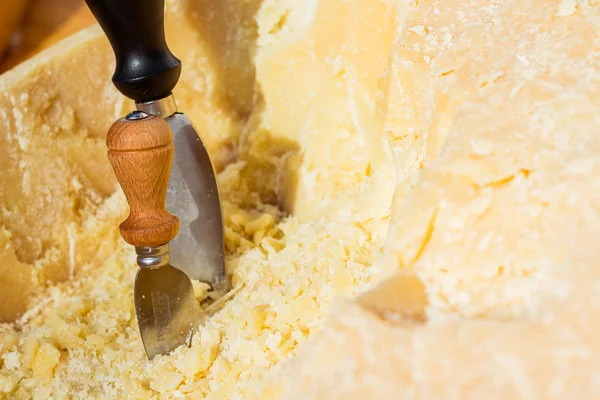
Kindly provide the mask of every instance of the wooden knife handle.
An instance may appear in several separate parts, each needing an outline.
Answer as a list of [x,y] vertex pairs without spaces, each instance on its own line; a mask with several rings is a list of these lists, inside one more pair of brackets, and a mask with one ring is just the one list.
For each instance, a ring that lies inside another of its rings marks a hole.
[[130,206],[130,213],[127,219],[120,224],[120,231],[123,238],[129,244],[140,247],[157,246],[169,242],[177,235],[179,228],[179,219],[166,210],[165,202],[167,187],[174,155],[173,135],[168,125],[163,119],[140,112],[132,112],[126,117],[118,120],[110,128],[107,135],[108,158]]

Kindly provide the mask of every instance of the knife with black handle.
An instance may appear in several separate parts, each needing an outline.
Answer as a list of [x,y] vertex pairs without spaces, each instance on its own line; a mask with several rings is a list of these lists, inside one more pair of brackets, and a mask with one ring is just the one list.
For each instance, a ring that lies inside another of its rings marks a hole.
[[[172,91],[175,87],[181,74],[181,62],[170,51],[165,40],[164,21],[164,0],[85,0],[88,6],[108,38],[115,55],[116,64],[112,82],[121,93],[135,102],[136,109],[146,115],[161,117],[166,121],[173,134],[174,153],[166,193],[166,209],[180,220],[179,232],[168,244],[169,265],[174,265],[189,277],[210,284],[215,291],[225,291],[229,286],[224,267],[224,232],[221,206],[215,170],[205,145],[196,130],[184,114],[178,112]],[[137,277],[151,275],[143,264],[147,262],[156,245],[148,246],[130,243],[137,247],[140,270]],[[140,122],[148,123],[146,118],[136,118],[134,113],[127,116],[127,126]],[[168,312],[159,305],[155,314],[164,319]],[[159,350],[149,351],[142,333],[149,358],[163,351]],[[141,303],[141,299],[136,299],[136,309]],[[144,173],[140,164],[140,177]],[[142,319],[138,312],[138,323]]]

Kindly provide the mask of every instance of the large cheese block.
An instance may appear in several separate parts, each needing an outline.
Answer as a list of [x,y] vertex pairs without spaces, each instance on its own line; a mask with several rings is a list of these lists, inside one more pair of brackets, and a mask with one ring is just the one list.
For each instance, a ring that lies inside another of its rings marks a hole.
[[597,334],[600,314],[600,248],[594,243],[600,232],[600,184],[599,76],[599,9],[593,2],[501,1],[470,1],[419,2],[408,10],[391,55],[386,84],[385,130],[392,143],[398,175],[385,253],[378,264],[384,275],[381,284],[332,310],[322,331],[299,351],[298,357],[280,369],[257,398],[298,399],[361,399],[369,395],[383,399],[571,399],[595,399],[600,391],[600,338]]
[[104,134],[111,121],[132,108],[110,85],[113,56],[98,27],[88,29],[1,78],[0,110],[3,127],[0,137],[0,225],[1,318],[12,323],[0,326],[0,397],[25,398],[357,399],[548,398],[595,398],[599,392],[600,342],[596,335],[599,306],[596,237],[599,233],[596,171],[600,168],[598,124],[598,8],[592,0],[423,1],[173,0],[167,2],[167,37],[185,67],[175,94],[181,107],[197,125],[217,165],[226,227],[226,266],[235,286],[230,294],[214,302],[205,285],[195,283],[196,296],[207,312],[191,345],[148,363],[141,346],[132,301],[135,254],[118,236],[117,225],[127,208],[104,156]]

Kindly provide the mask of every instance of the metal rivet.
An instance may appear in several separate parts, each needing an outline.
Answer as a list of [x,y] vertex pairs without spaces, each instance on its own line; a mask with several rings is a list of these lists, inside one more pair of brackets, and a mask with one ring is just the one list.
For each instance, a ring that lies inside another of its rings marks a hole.
[[145,112],[136,110],[129,113],[125,118],[127,120],[139,120],[144,119],[149,117],[150,116],[146,113]]

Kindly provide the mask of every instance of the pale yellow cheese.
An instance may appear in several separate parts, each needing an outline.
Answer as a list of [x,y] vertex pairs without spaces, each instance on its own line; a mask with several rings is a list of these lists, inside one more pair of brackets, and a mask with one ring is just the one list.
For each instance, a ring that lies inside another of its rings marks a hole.
[[[166,26],[175,52],[185,62],[177,99],[197,125],[217,163],[226,225],[227,270],[233,277],[234,291],[213,303],[203,302],[208,314],[190,346],[148,363],[139,339],[132,303],[134,254],[118,237],[116,226],[126,208],[103,156],[102,136],[110,121],[130,107],[109,84],[112,55],[96,27],[0,80],[5,93],[0,99],[5,134],[0,135],[0,167],[10,172],[0,179],[1,256],[0,285],[12,285],[6,298],[39,291],[49,276],[55,282],[73,274],[73,279],[50,287],[32,302],[24,295],[0,310],[5,320],[32,306],[16,323],[0,326],[0,398],[47,398],[336,399],[595,398],[599,392],[600,346],[596,328],[600,307],[597,238],[599,234],[597,185],[600,172],[598,57],[600,11],[593,1],[508,0],[438,1],[331,0],[199,1],[169,0]],[[214,298],[205,285],[194,284],[198,301]],[[96,75],[73,74],[91,62]],[[59,173],[73,179],[46,179]],[[51,197],[35,196],[46,189]]]
[[410,398],[419,399],[596,399],[600,390],[597,378],[600,368],[600,337],[597,333],[600,313],[599,268],[600,249],[595,242],[599,234],[600,118],[599,8],[588,1],[469,1],[414,1],[403,21],[387,71],[385,129],[394,150],[397,172],[392,218],[384,256],[378,264],[385,278],[379,286],[332,311],[322,330],[258,392],[261,399],[362,399],[368,396],[384,399]]
[[[171,48],[183,62],[183,74],[175,94],[180,108],[194,121],[217,164],[225,224],[227,272],[232,275],[233,292],[215,302],[203,302],[209,316],[201,322],[191,348],[180,348],[172,355],[147,362],[139,336],[133,305],[132,283],[136,271],[133,250],[119,239],[117,227],[127,208],[106,161],[103,136],[110,122],[133,107],[111,87],[112,55],[98,28],[92,28],[0,79],[7,92],[0,108],[7,115],[4,141],[7,158],[0,161],[0,167],[12,171],[0,188],[16,187],[14,192],[3,191],[0,201],[10,213],[1,216],[9,251],[0,272],[21,268],[32,275],[31,281],[7,293],[31,308],[12,324],[0,325],[0,398],[63,397],[86,398],[161,398],[248,399],[271,367],[293,356],[298,348],[318,327],[334,296],[349,296],[376,279],[379,272],[371,263],[381,249],[388,226],[394,174],[392,158],[384,146],[378,87],[396,31],[396,7],[382,0],[305,2],[257,1],[180,1],[167,1],[166,28]],[[40,279],[39,264],[53,254],[52,286]],[[194,284],[198,301],[214,298],[205,285]],[[286,60],[298,75],[288,79],[280,61]],[[31,299],[15,295],[25,288],[36,294],[44,287],[42,294]],[[41,106],[29,92],[49,93]],[[283,121],[286,114],[295,121],[307,120],[303,127]],[[54,144],[57,135],[71,151],[65,152]],[[94,72],[75,74],[93,62]],[[53,190],[47,198],[35,196],[43,190]],[[21,149],[18,138],[25,138],[26,150]],[[12,308],[9,318],[24,310]],[[44,174],[56,176],[49,183]]]
[[[386,1],[359,0],[355,1],[330,0],[326,1],[308,1],[280,0],[264,2],[258,15],[261,21],[256,58],[257,79],[264,109],[259,115],[261,128],[267,130],[271,146],[281,145],[281,151],[301,151],[301,163],[284,169],[286,187],[282,201],[287,210],[303,220],[322,217],[330,219],[347,218],[354,214],[364,218],[369,214],[376,218],[388,212],[389,195],[371,196],[363,204],[355,199],[365,192],[390,191],[389,184],[393,173],[382,143],[382,119],[376,107],[379,95],[378,82],[384,70],[396,31],[396,8]],[[252,140],[248,140],[247,146],[253,146]]]

